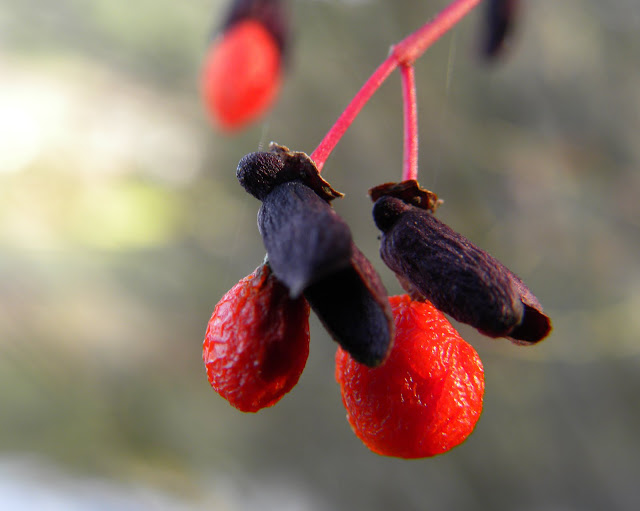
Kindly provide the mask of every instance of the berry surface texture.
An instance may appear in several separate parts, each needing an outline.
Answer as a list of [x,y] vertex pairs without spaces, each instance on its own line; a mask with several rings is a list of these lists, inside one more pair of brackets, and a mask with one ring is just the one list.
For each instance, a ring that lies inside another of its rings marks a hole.
[[288,290],[273,276],[268,265],[264,265],[243,279],[227,292],[216,306],[208,325],[203,345],[203,357],[209,382],[216,392],[236,408],[245,412],[256,412],[261,409],[273,405],[295,386],[306,364],[309,352],[309,306],[304,298],[290,300]]
[[481,414],[484,390],[484,373],[482,363],[474,348],[462,339],[443,314],[430,303],[412,301],[408,295],[390,297],[396,328],[395,343],[390,355],[382,367],[370,368],[356,362],[340,348],[336,355],[336,378],[341,388],[342,399],[347,411],[347,418],[355,433],[372,451],[382,455],[404,458],[419,458],[433,456],[447,451],[463,442],[473,430]]

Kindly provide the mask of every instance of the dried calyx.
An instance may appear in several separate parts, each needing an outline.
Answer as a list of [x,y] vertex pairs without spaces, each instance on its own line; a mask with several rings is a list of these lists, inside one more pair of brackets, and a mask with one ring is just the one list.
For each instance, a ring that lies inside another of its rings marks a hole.
[[538,342],[548,335],[551,329],[550,319],[542,312],[542,306],[519,277],[490,255],[434,217],[433,208],[415,206],[416,200],[405,193],[395,193],[401,188],[396,187],[385,194],[377,193],[373,210],[374,221],[383,234],[380,247],[381,256],[386,265],[396,273],[401,283],[414,299],[428,299],[439,309],[459,321],[469,324],[490,337],[506,337],[518,344],[530,344]]
[[376,202],[380,197],[389,196],[397,198],[408,204],[415,206],[433,213],[443,203],[434,192],[421,188],[415,178],[397,183],[392,182],[382,184],[370,189],[368,193],[372,201]]
[[245,156],[238,165],[237,177],[246,191],[263,202],[258,215],[258,225],[274,275],[287,287],[292,298],[303,294],[333,338],[359,362],[372,366],[380,364],[388,355],[393,338],[393,320],[386,292],[377,273],[369,262],[354,245],[349,227],[335,212],[329,202],[342,195],[321,178],[312,160],[305,154],[272,143],[269,152],[256,152]]

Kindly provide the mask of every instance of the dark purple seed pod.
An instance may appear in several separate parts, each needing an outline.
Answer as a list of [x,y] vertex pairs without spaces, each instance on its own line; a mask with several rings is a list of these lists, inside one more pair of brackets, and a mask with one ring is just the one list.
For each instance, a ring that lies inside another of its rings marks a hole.
[[258,214],[258,224],[268,256],[270,264],[276,277],[288,287],[292,298],[296,298],[310,285],[337,271],[349,266],[352,253],[352,240],[349,228],[328,203],[307,186],[299,181],[291,181],[276,186],[264,199]]
[[233,0],[225,17],[220,31],[223,32],[235,24],[248,19],[254,19],[262,23],[273,36],[282,53],[285,52],[289,36],[289,21],[288,10],[282,0]]
[[269,152],[257,152],[245,156],[238,165],[237,176],[243,188],[263,202],[258,214],[258,225],[266,249],[269,264],[276,278],[287,287],[292,298],[304,295],[332,337],[359,362],[372,366],[380,364],[389,353],[394,335],[394,322],[386,291],[378,275],[370,263],[354,245],[348,225],[334,212],[330,200],[340,196],[319,174],[312,160],[304,153],[293,152],[285,147],[271,144]]
[[519,0],[488,0],[485,13],[482,50],[484,55],[488,58],[494,58],[500,53],[509,37],[512,33],[516,16],[519,8]]
[[415,298],[427,298],[439,309],[461,322],[469,324],[490,337],[507,337],[519,344],[530,344],[540,341],[549,334],[551,327],[550,319],[543,314],[540,304],[520,279],[497,260],[437,219],[429,211],[409,205],[394,197],[385,196],[376,200],[373,211],[374,221],[383,234],[381,242],[381,258],[398,276],[400,281]]
[[357,361],[370,366],[379,365],[389,353],[393,339],[394,323],[386,292],[378,275],[369,262],[354,245],[349,228],[328,203],[299,180],[278,185],[265,198],[258,215],[258,223],[270,264],[275,276],[288,287],[293,298],[303,294],[331,336]]
[[524,309],[524,320],[512,330],[508,337],[513,343],[526,345],[535,343],[543,339],[548,336],[551,330],[551,322],[549,317],[543,313],[543,308],[538,300],[520,278],[515,274],[509,270],[513,282],[519,292]]
[[349,266],[308,287],[304,292],[304,296],[331,336],[358,362],[373,367],[380,365],[390,353],[394,337],[394,322],[386,291],[377,273],[371,264],[355,245],[352,245],[352,258]]

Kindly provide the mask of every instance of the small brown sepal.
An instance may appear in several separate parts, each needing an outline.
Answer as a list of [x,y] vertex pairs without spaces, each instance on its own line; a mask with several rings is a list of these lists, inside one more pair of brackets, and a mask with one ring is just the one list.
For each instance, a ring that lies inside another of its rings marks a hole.
[[420,187],[416,180],[406,180],[398,183],[389,182],[379,185],[370,189],[368,193],[372,201],[375,202],[380,198],[384,196],[396,197],[406,203],[433,213],[442,202],[435,193]]

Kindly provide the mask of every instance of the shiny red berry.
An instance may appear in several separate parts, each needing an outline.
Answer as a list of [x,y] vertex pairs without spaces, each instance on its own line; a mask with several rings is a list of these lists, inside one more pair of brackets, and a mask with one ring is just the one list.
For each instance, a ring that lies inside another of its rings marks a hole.
[[389,357],[382,366],[371,368],[356,362],[342,349],[338,349],[336,357],[336,378],[341,388],[343,402],[347,410],[347,418],[355,433],[367,447],[378,454],[403,458],[421,458],[443,453],[463,442],[473,430],[481,413],[484,390],[484,375],[482,363],[476,351],[462,339],[442,313],[429,302],[417,302],[405,295],[390,297],[396,328],[395,342]]
[[305,366],[309,351],[309,306],[304,298],[290,300],[287,288],[276,279],[268,265],[262,265],[252,274],[243,279],[227,292],[216,306],[208,324],[203,345],[203,357],[209,381],[213,388],[234,407],[245,412],[254,412],[273,405],[295,386]]
[[276,98],[281,82],[281,71],[282,65],[281,50],[275,37],[261,22],[249,18],[232,25],[215,40],[207,53],[202,72],[201,83],[203,98],[208,110],[221,128],[229,131],[238,129],[261,116],[271,105]]

